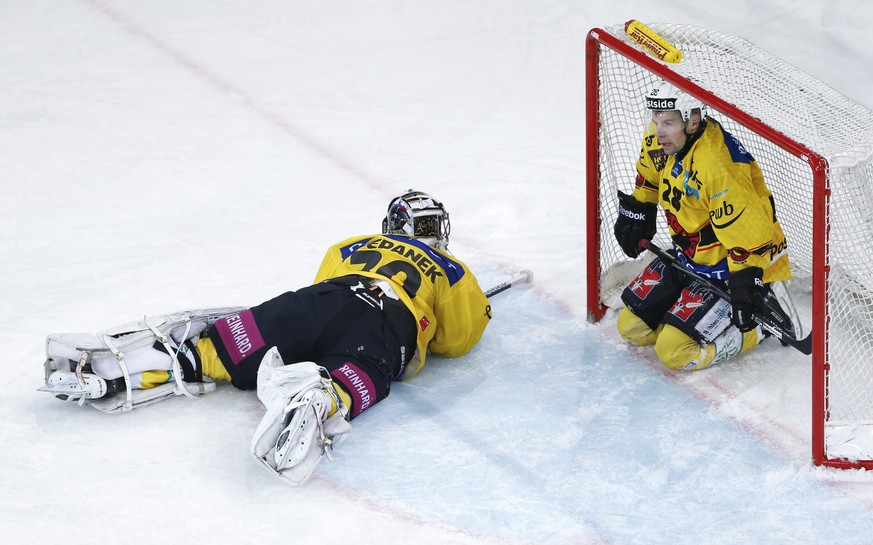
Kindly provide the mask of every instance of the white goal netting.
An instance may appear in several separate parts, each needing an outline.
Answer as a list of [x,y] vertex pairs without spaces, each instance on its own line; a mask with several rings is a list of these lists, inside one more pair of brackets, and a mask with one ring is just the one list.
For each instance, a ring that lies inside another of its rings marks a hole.
[[[826,459],[873,460],[873,261],[865,244],[873,235],[873,112],[839,94],[831,88],[745,40],[703,28],[669,24],[648,25],[682,51],[684,60],[677,64],[656,63],[647,67],[608,47],[599,46],[599,130],[600,284],[601,302],[614,307],[621,288],[642,265],[640,260],[629,262],[614,241],[612,229],[616,214],[616,190],[632,190],[641,136],[648,117],[642,97],[667,68],[731,105],[722,111],[710,107],[709,113],[740,139],[757,160],[775,197],[777,216],[787,236],[794,278],[790,288],[810,302],[818,299],[811,294],[819,293],[824,304],[814,305],[803,319],[806,334],[813,328],[819,328],[826,350],[813,356],[822,367],[820,403],[824,426],[824,450]],[[827,161],[828,169],[821,173],[831,194],[816,194],[809,158],[783,149],[769,137],[769,126]],[[593,31],[613,36],[635,52],[642,50],[626,36],[622,25]],[[656,241],[668,247],[666,224],[660,224]],[[736,120],[738,110],[761,122],[742,124]],[[813,223],[814,206],[825,206],[822,223]]]

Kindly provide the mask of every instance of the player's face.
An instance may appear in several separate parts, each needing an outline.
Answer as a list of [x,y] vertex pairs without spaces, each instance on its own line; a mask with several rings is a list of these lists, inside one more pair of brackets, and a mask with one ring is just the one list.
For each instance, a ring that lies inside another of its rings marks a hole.
[[653,112],[652,119],[655,125],[655,132],[659,145],[661,145],[665,154],[670,155],[674,154],[683,148],[687,140],[686,125],[679,112],[675,110],[669,111],[657,111]]

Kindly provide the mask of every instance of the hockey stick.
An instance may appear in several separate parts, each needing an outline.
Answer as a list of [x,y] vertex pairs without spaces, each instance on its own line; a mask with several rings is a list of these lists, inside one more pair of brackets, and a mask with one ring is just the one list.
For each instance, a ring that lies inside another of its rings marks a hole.
[[[806,355],[811,354],[812,348],[811,333],[802,339],[795,338],[785,327],[785,322],[783,317],[771,307],[766,305],[766,300],[764,305],[758,305],[753,314],[753,319],[784,343],[793,347]],[[658,256],[661,260],[694,279],[721,298],[729,302],[730,298],[729,294],[710,279],[686,267],[675,257],[648,240],[642,240],[641,245]]]
[[529,270],[521,270],[508,280],[493,287],[484,292],[486,297],[489,298],[510,288],[515,284],[532,281],[533,273]]

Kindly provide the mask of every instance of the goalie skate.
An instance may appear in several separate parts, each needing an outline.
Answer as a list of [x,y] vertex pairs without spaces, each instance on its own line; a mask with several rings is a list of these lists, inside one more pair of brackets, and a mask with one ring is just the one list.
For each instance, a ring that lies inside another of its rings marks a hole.
[[[116,393],[115,382],[108,382],[101,377],[90,373],[82,373],[80,378],[73,372],[69,371],[55,370],[46,377],[46,385],[37,390],[52,393],[58,398],[64,400],[93,399]],[[113,390],[110,394],[109,385],[113,386]]]
[[279,472],[295,467],[303,461],[310,450],[317,450],[317,442],[324,441],[323,424],[330,403],[324,390],[314,389],[304,393],[299,400],[291,402],[285,409],[286,414],[284,422],[285,426],[280,433],[275,445],[275,463]]
[[[254,434],[251,447],[252,455],[271,473],[296,486],[305,484],[323,457],[331,458],[331,450],[351,431],[351,426],[345,418],[347,410],[337,395],[329,375],[325,369],[311,362],[302,362],[285,366],[275,347],[264,356],[258,375],[258,395],[267,411]],[[336,405],[337,409],[333,416],[327,417],[332,405]]]
[[[46,338],[45,386],[38,390],[50,393],[63,400],[77,401],[79,405],[90,405],[104,412],[124,412],[159,401],[174,395],[199,396],[216,389],[214,382],[186,382],[182,380],[183,373],[178,362],[178,355],[185,352],[184,341],[196,342],[218,319],[241,312],[245,307],[224,307],[179,312],[165,315],[148,317],[94,334],[52,334]],[[154,388],[134,389],[131,385],[131,375],[152,369],[136,367],[135,356],[137,349],[151,349],[157,342],[169,355],[167,362],[172,361],[171,372],[174,380]],[[126,359],[133,360],[131,367]]]

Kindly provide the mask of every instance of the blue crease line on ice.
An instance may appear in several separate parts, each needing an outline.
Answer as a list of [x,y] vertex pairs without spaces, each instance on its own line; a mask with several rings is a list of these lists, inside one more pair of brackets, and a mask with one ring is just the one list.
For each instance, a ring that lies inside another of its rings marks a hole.
[[791,528],[792,538],[807,542],[857,543],[873,533],[873,517],[855,502],[816,480],[807,466],[801,466],[761,442],[634,356],[528,291],[516,289],[494,303],[494,319],[474,352],[460,359],[431,358],[422,373],[407,383],[394,383],[390,397],[354,421],[352,435],[335,451],[335,463],[322,463],[318,470],[322,476],[372,499],[390,511],[395,510],[474,533],[489,531],[501,538],[552,544],[582,539],[648,543],[699,543],[702,535],[712,536],[711,542],[753,543]]

